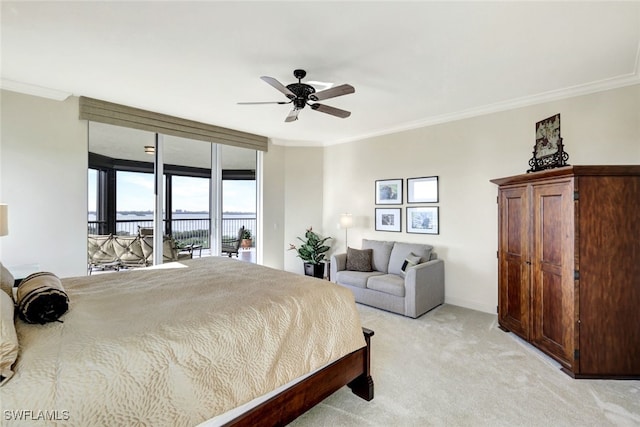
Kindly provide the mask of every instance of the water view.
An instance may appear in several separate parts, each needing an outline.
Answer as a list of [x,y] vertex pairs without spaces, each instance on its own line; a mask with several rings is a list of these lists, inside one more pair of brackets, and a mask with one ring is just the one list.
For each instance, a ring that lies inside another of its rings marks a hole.
[[[196,244],[201,245],[205,248],[209,248],[210,218],[207,212],[176,211],[172,213],[171,232],[174,239],[181,245]],[[116,235],[136,235],[140,227],[153,227],[153,211],[124,211],[117,212],[116,225]],[[222,219],[222,240],[231,240],[237,238],[238,230],[243,226],[253,234],[256,226],[256,214],[248,212],[224,212]],[[89,211],[88,216],[88,234],[106,234],[101,232],[101,223],[96,220],[96,211]]]

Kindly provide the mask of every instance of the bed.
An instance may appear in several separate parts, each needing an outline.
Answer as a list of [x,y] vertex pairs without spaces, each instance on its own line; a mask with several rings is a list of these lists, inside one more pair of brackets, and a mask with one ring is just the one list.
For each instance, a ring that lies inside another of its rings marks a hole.
[[37,416],[48,417],[60,425],[165,425],[178,426],[211,425],[285,425],[344,385],[349,385],[355,394],[367,400],[373,399],[373,383],[370,373],[370,338],[373,332],[362,328],[352,294],[346,289],[328,282],[223,257],[209,257],[162,265],[156,268],[64,279],[62,283],[69,298],[69,311],[57,322],[37,325],[15,320],[20,350],[13,377],[0,387],[3,415],[6,425],[19,425],[19,411],[29,411],[25,424],[33,423]]

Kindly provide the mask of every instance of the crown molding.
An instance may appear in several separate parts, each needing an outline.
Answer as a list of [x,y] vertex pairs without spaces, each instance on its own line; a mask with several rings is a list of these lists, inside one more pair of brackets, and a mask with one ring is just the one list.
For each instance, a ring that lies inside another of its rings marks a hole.
[[[561,89],[501,102],[490,104],[476,108],[434,116],[393,127],[371,132],[353,137],[325,142],[324,146],[336,145],[410,130],[490,114],[568,98],[580,96],[640,84],[640,74],[637,65],[634,73],[590,83]],[[637,62],[640,61],[640,49]]]
[[61,101],[65,100],[73,94],[49,88],[2,78],[0,81],[0,89],[20,93],[41,97]]

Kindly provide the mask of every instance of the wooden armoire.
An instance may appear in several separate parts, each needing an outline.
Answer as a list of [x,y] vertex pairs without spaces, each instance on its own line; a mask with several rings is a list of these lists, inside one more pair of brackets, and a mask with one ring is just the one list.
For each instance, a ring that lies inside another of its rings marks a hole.
[[515,333],[558,361],[562,366],[563,371],[576,378],[640,378],[640,166],[571,166],[491,180],[498,185],[498,213],[499,229],[498,252],[498,317],[501,328]]

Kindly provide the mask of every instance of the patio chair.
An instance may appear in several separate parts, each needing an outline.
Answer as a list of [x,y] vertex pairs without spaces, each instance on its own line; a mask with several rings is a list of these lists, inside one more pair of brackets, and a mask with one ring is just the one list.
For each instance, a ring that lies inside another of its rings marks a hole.
[[[163,262],[171,262],[186,259],[192,259],[192,252],[184,252],[180,251],[174,238],[170,236],[163,236]],[[144,258],[147,265],[153,265],[153,242],[154,238],[153,233],[139,236],[140,241]]]
[[108,270],[119,270],[121,266],[120,262],[115,252],[113,245],[113,235],[98,235],[88,234],[88,272],[89,276],[95,269],[103,271]]
[[241,226],[235,239],[228,239],[222,238],[222,253],[227,253],[230,258],[234,253],[237,258],[242,239],[242,236],[244,232],[244,226]]

